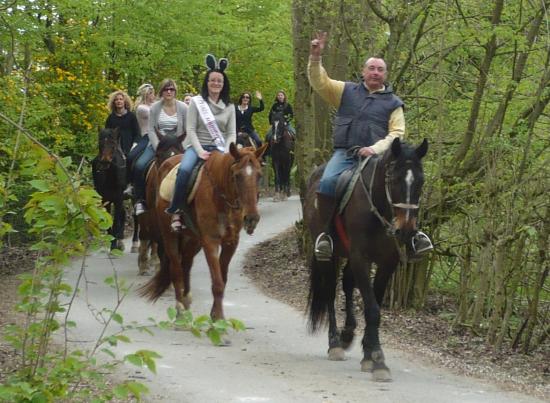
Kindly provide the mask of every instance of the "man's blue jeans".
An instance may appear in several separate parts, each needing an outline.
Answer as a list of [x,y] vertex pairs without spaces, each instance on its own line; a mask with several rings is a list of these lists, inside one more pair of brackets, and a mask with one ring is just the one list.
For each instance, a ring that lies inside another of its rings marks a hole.
[[[172,202],[170,207],[165,211],[170,214],[177,214],[179,209],[186,205],[186,200],[187,194],[186,190],[189,179],[194,168],[199,159],[199,157],[193,147],[188,147],[184,153],[178,170]],[[206,151],[213,152],[217,151],[216,146],[203,146]]]
[[347,155],[347,150],[342,148],[337,148],[334,152],[325,169],[319,185],[319,192],[330,197],[335,197],[336,183],[341,173],[357,164],[357,160],[353,157]]

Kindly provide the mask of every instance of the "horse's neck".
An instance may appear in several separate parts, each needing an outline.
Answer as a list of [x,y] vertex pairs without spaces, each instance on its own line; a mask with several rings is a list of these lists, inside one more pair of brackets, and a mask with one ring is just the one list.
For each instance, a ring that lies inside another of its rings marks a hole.
[[367,188],[370,193],[373,204],[383,215],[385,211],[389,211],[389,206],[387,202],[385,187],[386,166],[387,162],[386,158],[383,156],[371,158],[367,164],[363,172],[363,179]]
[[225,153],[221,153],[213,152],[207,162],[205,167],[208,171],[208,176],[217,188],[225,192],[233,189],[230,189],[233,182],[231,179],[231,165],[234,161],[233,157],[229,154]]

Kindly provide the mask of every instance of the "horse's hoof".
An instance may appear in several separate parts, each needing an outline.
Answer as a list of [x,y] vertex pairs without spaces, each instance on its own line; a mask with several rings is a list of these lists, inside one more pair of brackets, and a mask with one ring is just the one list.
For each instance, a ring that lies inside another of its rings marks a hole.
[[151,276],[151,273],[147,270],[140,270],[138,274],[141,276]]
[[379,369],[374,369],[372,372],[372,377],[373,381],[380,382],[391,382],[392,380],[390,370],[387,368],[377,368]]
[[333,361],[344,361],[345,359],[345,350],[340,347],[333,347],[335,348],[330,348],[328,352],[328,360]]
[[341,334],[340,340],[342,347],[344,350],[348,350],[351,346],[354,338],[354,334],[353,330],[349,331],[343,331]]
[[273,202],[278,202],[280,201],[278,195],[274,195],[276,196],[273,196]]
[[186,296],[183,297],[183,303],[185,310],[191,309],[190,308],[192,301],[192,295],[190,291]]
[[361,371],[364,372],[372,372],[373,370],[373,362],[374,361],[370,360],[363,359],[361,362]]

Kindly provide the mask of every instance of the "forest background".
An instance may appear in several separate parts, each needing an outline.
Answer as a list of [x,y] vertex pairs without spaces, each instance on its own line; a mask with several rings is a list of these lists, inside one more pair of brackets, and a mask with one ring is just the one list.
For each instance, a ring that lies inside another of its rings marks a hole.
[[[309,42],[317,29],[329,32],[329,44],[323,61],[332,79],[356,80],[366,57],[374,55],[385,57],[394,89],[406,104],[407,140],[415,144],[428,137],[430,148],[425,164],[425,183],[420,221],[422,228],[434,238],[436,250],[426,262],[406,265],[394,278],[388,302],[393,308],[422,308],[432,290],[452,296],[457,309],[449,320],[452,325],[473,333],[498,349],[515,349],[526,353],[541,348],[548,348],[550,328],[550,290],[548,284],[550,239],[549,174],[550,29],[547,0],[527,1],[420,0],[415,2],[396,0],[306,0],[280,1],[260,0],[176,1],[0,0],[0,214],[0,236],[5,247],[35,240],[38,235],[28,234],[22,213],[33,191],[28,182],[45,176],[33,146],[14,123],[26,129],[49,151],[65,158],[69,170],[89,183],[89,162],[97,151],[97,130],[105,123],[107,96],[117,88],[134,95],[138,86],[147,81],[157,86],[166,76],[177,80],[179,96],[199,89],[205,70],[203,61],[206,53],[228,58],[233,100],[243,91],[261,90],[268,109],[278,89],[285,89],[295,110],[297,132],[295,184],[302,192],[308,173],[331,155],[331,111],[311,90],[305,77]],[[254,117],[261,135],[267,130],[267,111]]]

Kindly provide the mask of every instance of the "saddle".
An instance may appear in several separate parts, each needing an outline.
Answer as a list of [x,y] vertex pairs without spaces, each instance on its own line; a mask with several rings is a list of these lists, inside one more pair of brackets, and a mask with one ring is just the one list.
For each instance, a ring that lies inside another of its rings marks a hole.
[[[159,193],[160,197],[167,202],[171,202],[174,194],[176,178],[180,164],[178,162],[170,171],[162,181],[160,186]],[[186,191],[187,197],[187,204],[190,204],[194,198],[202,177],[203,168],[205,161],[203,160],[199,160],[192,172],[188,182]]]

